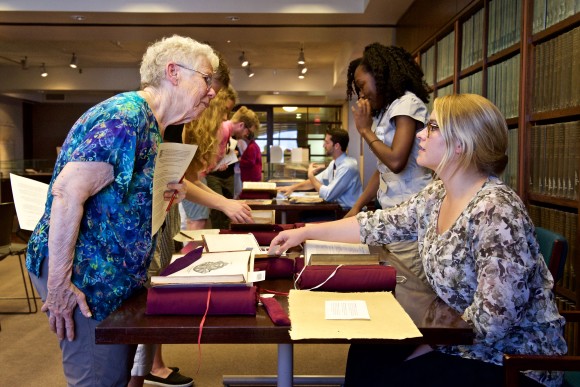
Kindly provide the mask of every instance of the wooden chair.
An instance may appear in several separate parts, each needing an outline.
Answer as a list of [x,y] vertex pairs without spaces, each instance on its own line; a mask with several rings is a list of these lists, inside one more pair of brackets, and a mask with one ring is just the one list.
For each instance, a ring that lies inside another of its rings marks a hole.
[[15,212],[14,202],[7,202],[5,203],[0,203],[0,262],[11,256],[18,257],[21,274],[26,297],[0,297],[0,300],[5,300],[26,299],[28,307],[28,312],[0,312],[6,314],[37,313],[37,306],[32,283],[24,264],[27,244],[18,244],[12,243],[12,235],[14,230]]
[[[580,386],[580,356],[554,356],[532,355],[514,355],[504,354],[503,362],[505,374],[505,386],[512,387],[517,387],[519,384],[519,372],[526,370],[557,370],[566,371],[563,387],[574,386]],[[563,311],[559,312],[566,318],[567,323],[575,322],[576,324],[580,324],[580,310],[574,310],[572,311]]]
[[568,244],[565,237],[553,231],[540,227],[536,227],[536,233],[541,252],[554,279],[554,283],[558,282],[562,276],[566,259],[568,248]]
[[[550,370],[573,371],[580,371],[580,356],[555,356],[533,355],[518,355],[504,354],[503,362],[505,373],[505,385],[511,387],[515,387],[519,385],[520,372],[526,370]],[[551,273],[554,278],[555,283],[562,277],[568,246],[566,239],[561,235],[545,228],[536,227],[537,238],[542,254]],[[580,372],[565,372],[565,380],[563,386],[580,386]],[[580,310],[559,311],[566,319],[567,323],[580,323]]]

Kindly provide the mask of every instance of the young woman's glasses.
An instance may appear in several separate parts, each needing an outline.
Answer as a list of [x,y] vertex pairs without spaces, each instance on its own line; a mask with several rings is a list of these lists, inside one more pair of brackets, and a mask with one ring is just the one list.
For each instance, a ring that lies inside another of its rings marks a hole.
[[175,65],[184,69],[195,72],[201,75],[203,78],[206,84],[207,90],[209,90],[210,89],[212,85],[213,77],[208,74],[202,72],[185,66],[180,64],[178,64],[176,63]]
[[429,138],[431,133],[434,131],[438,131],[440,129],[438,125],[434,123],[430,122],[427,122],[426,126],[427,130],[427,138]]

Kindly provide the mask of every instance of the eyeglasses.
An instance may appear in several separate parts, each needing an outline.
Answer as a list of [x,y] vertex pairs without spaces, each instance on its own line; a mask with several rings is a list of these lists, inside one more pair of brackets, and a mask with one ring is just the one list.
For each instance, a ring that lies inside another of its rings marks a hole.
[[194,69],[187,67],[183,65],[179,64],[176,63],[175,65],[184,69],[192,71],[197,73],[201,75],[203,78],[206,84],[207,90],[209,90],[211,88],[213,80],[213,76],[210,76],[210,75]]
[[426,126],[427,130],[427,138],[429,138],[431,133],[434,131],[437,131],[441,128],[436,124],[431,122],[427,122]]

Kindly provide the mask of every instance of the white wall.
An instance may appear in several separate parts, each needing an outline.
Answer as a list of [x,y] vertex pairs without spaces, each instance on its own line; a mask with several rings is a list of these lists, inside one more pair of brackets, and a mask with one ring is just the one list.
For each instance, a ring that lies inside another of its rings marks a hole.
[[22,107],[22,103],[18,100],[0,97],[0,172],[4,175],[10,170],[8,161],[20,160],[23,159],[23,125],[22,118],[23,114]]

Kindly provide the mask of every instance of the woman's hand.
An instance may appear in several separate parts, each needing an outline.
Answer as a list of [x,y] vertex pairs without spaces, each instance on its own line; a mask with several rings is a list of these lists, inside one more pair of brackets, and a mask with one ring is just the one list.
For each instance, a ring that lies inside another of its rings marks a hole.
[[287,197],[291,195],[294,191],[294,187],[292,186],[282,186],[284,187],[279,187],[278,186],[277,191],[281,193],[285,196]]
[[186,194],[186,183],[167,183],[168,190],[164,191],[164,200],[172,203],[170,204],[176,204],[181,202],[185,198]]
[[236,200],[232,199],[228,199],[225,204],[220,210],[228,216],[232,222],[239,223],[254,223],[251,213],[251,208],[246,204]]
[[69,341],[73,341],[75,337],[73,309],[78,305],[83,315],[88,318],[92,316],[84,294],[72,283],[68,282],[54,288],[49,287],[46,300],[41,309],[42,312],[48,312],[49,318],[49,325],[52,332],[56,333],[59,340],[63,340],[66,337]]
[[283,231],[278,234],[272,241],[268,250],[268,254],[279,255],[281,254],[290,248],[298,245],[302,243],[306,238],[305,231],[306,227],[302,227],[297,229]]
[[370,132],[372,127],[373,122],[372,115],[372,109],[370,104],[368,100],[364,99],[359,99],[352,107],[351,109],[353,113],[354,121],[358,132],[364,137],[366,133]]
[[357,214],[361,211],[357,208],[352,207],[343,217],[343,218],[347,218],[352,217],[357,215]]

